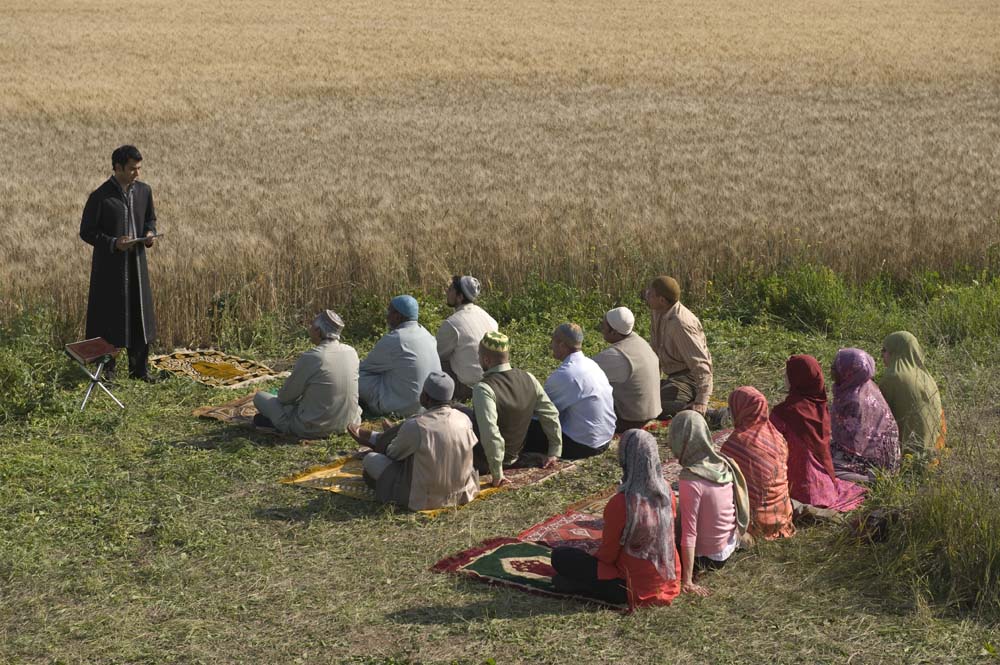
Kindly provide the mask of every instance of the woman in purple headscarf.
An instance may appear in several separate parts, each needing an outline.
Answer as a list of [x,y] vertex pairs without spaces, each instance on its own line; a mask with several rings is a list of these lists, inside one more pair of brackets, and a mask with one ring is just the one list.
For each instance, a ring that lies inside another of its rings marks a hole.
[[834,468],[839,479],[865,483],[874,480],[874,470],[894,471],[898,469],[900,458],[900,444],[897,424],[887,403],[872,378],[875,371],[874,359],[862,349],[849,348],[838,351],[832,364],[833,398],[831,406],[831,449]]

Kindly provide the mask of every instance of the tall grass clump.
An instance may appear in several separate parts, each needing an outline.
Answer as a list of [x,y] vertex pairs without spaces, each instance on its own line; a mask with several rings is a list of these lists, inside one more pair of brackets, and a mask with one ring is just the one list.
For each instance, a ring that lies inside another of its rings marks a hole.
[[867,511],[896,516],[885,527],[885,540],[871,545],[880,574],[898,594],[912,596],[917,603],[928,601],[944,607],[1000,619],[1000,456],[984,448],[958,451],[925,476],[910,475],[882,481],[867,506]]
[[37,411],[55,407],[59,403],[55,398],[58,390],[79,381],[84,376],[59,349],[63,340],[69,339],[68,323],[47,309],[24,313],[7,322],[0,322],[0,426],[29,416]]

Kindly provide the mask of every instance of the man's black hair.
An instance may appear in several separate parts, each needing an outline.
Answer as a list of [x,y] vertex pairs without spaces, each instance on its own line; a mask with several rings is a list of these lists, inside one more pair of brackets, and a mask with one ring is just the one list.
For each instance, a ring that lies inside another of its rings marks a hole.
[[142,156],[138,149],[133,145],[122,145],[114,150],[112,154],[112,164],[113,168],[118,165],[125,166],[131,160],[138,162],[142,161]]

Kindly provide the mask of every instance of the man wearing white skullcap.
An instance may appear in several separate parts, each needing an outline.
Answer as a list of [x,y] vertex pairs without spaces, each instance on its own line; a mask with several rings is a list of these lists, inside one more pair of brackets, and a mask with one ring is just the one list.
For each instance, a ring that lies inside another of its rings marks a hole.
[[365,479],[380,501],[400,505],[413,510],[430,510],[469,503],[479,492],[479,476],[473,465],[473,449],[477,442],[470,417],[451,406],[455,382],[446,374],[434,371],[429,374],[423,385],[419,402],[425,411],[380,434],[352,426],[349,431],[356,440],[375,450],[364,457],[363,463]]
[[361,422],[361,410],[358,403],[359,358],[355,350],[350,346],[339,342],[344,323],[338,314],[329,309],[317,314],[308,330],[309,337],[315,346],[304,353],[297,360],[293,370],[276,396],[266,392],[258,392],[252,401],[259,412],[253,422],[259,426],[267,426],[308,439],[325,438],[336,432],[344,432],[348,425]]
[[451,376],[456,382],[454,400],[464,401],[472,397],[472,387],[482,379],[483,371],[479,362],[479,342],[487,332],[498,332],[498,324],[490,315],[474,302],[478,298],[481,288],[479,280],[471,276],[454,276],[446,292],[447,304],[456,309],[441,325],[436,336],[437,350],[443,371]]
[[615,412],[617,417],[616,431],[620,433],[629,429],[640,428],[648,421],[657,417],[661,412],[659,358],[646,340],[634,332],[635,316],[627,307],[618,307],[607,312],[603,318],[600,326],[603,337],[610,346],[592,358],[607,376],[613,390]]

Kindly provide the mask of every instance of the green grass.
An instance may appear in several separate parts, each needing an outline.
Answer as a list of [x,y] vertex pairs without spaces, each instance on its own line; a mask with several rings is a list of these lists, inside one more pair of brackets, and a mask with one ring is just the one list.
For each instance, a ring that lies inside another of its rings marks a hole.
[[[790,353],[811,352],[828,366],[837,348],[851,343],[876,352],[882,335],[904,324],[926,340],[930,367],[943,388],[954,454],[939,474],[923,480],[903,480],[877,488],[872,504],[904,507],[909,515],[887,544],[872,546],[830,526],[809,527],[787,542],[766,544],[707,579],[715,594],[627,616],[481,585],[428,571],[433,562],[488,537],[515,534],[574,501],[615,482],[619,473],[611,456],[584,462],[579,469],[540,486],[498,495],[435,520],[331,495],[278,485],[276,479],[352,447],[343,435],[316,445],[276,445],[270,437],[189,417],[194,407],[229,400],[235,395],[174,379],[153,387],[124,380],[118,394],[129,408],[122,413],[102,394],[81,414],[77,410],[84,385],[51,343],[31,344],[59,327],[44,316],[2,327],[0,350],[20,365],[0,378],[5,397],[0,452],[0,662],[81,663],[405,662],[796,663],[980,662],[990,660],[1000,642],[995,625],[997,559],[985,578],[982,554],[997,540],[997,486],[982,483],[996,471],[1000,392],[991,375],[1000,360],[997,336],[949,323],[951,333],[934,337],[926,308],[954,296],[978,304],[996,295],[969,284],[948,286],[926,297],[896,292],[884,301],[844,286],[844,309],[807,321],[788,319],[756,301],[709,295],[696,304],[712,315],[704,320],[716,367],[716,397],[749,383],[777,402],[784,360]],[[528,310],[501,293],[486,302],[513,336],[515,361],[543,378],[557,363],[547,356],[548,331],[568,317],[586,325],[588,354],[602,347],[592,327],[612,298],[539,287]],[[219,346],[265,360],[290,359],[308,343],[287,318],[274,317],[224,338]],[[367,318],[350,311],[351,341],[363,353],[373,342],[383,307],[374,300]],[[422,318],[432,331],[447,310],[438,299],[425,298]],[[648,330],[648,314],[630,301],[642,330]],[[787,281],[778,288],[795,299],[798,287]],[[954,320],[976,319],[956,304]],[[800,291],[825,287],[809,277]],[[987,591],[970,597],[970,584]]]

